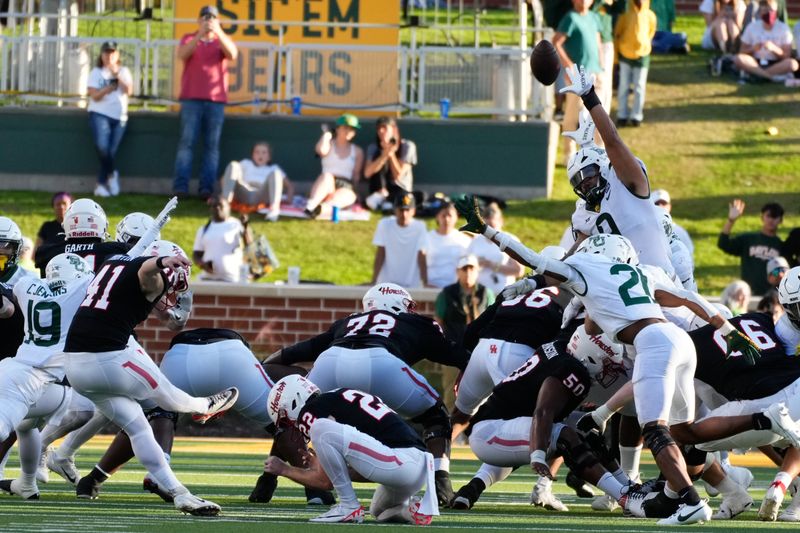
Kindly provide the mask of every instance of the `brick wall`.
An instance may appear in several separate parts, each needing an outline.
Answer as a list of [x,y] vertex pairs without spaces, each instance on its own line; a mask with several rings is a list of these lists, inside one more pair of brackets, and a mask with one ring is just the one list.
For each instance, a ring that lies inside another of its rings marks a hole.
[[[213,327],[233,329],[242,334],[249,343],[258,358],[264,358],[279,348],[293,344],[322,332],[334,321],[361,309],[361,298],[368,287],[314,285],[282,286],[262,284],[245,285],[210,282],[194,282],[191,287],[194,292],[194,305],[187,328]],[[141,343],[152,357],[159,361],[167,349],[174,333],[168,330],[157,320],[149,319],[137,331]],[[430,288],[411,292],[419,306],[419,312],[432,316],[434,299],[439,292]]]

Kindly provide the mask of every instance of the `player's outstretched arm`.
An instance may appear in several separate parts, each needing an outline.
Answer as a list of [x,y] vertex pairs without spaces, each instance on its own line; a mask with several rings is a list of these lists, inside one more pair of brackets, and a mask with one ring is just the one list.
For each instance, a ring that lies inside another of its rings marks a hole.
[[167,203],[159,214],[155,219],[155,224],[145,232],[139,240],[127,253],[129,257],[140,257],[145,250],[156,238],[162,229],[170,219],[169,215],[176,209],[178,204],[177,197],[172,197]]
[[616,172],[617,176],[629,190],[640,196],[649,196],[650,190],[648,180],[639,162],[621,138],[608,113],[602,106],[599,96],[595,92],[594,85],[595,75],[586,72],[582,66],[574,65],[566,71],[572,83],[559,91],[563,93],[570,92],[580,96],[586,108],[589,112],[597,130],[604,144],[608,157]]

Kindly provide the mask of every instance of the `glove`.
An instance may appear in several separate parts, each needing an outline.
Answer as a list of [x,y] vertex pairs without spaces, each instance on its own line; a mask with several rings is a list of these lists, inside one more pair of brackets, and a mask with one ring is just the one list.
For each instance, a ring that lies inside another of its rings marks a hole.
[[749,366],[754,366],[760,357],[760,350],[749,337],[738,330],[734,330],[725,336],[727,346],[726,359],[730,357],[733,352],[740,352],[742,357]]
[[569,92],[582,96],[588,93],[594,85],[595,75],[586,72],[583,66],[573,65],[565,70],[573,84],[563,87],[559,92],[562,94]]
[[478,234],[483,234],[487,226],[481,215],[477,199],[471,195],[465,195],[455,201],[454,204],[459,214],[466,218],[467,223],[459,228],[459,230]]
[[580,122],[577,130],[569,132],[563,132],[562,136],[568,137],[572,139],[581,147],[594,143],[595,124],[594,124],[588,111],[585,110],[580,113]]
[[607,420],[615,413],[603,405],[593,411],[585,414],[578,421],[576,425],[577,429],[584,433],[588,433],[592,431],[596,431],[600,434],[604,433]]
[[505,287],[501,292],[503,300],[509,300],[530,292],[538,288],[538,286],[534,280],[528,277],[525,277]]

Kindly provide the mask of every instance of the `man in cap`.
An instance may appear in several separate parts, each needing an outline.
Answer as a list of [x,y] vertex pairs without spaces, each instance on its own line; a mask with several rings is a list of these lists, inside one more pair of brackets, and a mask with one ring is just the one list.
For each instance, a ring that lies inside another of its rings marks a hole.
[[414,219],[416,203],[413,193],[407,192],[396,197],[394,204],[395,215],[382,219],[377,226],[372,243],[377,246],[374,262],[372,284],[388,282],[395,283],[407,289],[428,286],[426,254],[428,248],[427,227],[422,221]]
[[[670,193],[664,189],[658,189],[653,191],[651,196],[655,205],[661,207],[670,215],[672,207]],[[676,223],[673,218],[672,224],[674,233],[678,238],[686,247],[693,257],[694,247],[692,240],[687,231]]]

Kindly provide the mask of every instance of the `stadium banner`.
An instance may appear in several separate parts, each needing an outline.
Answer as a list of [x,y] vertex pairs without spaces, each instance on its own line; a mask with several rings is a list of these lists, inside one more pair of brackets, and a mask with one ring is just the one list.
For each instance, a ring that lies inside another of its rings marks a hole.
[[[301,97],[302,114],[336,114],[341,111],[317,108],[313,104],[352,104],[359,107],[379,106],[398,102],[399,80],[399,8],[391,2],[369,0],[216,0],[221,26],[238,45],[240,57],[229,65],[230,86],[229,103],[239,103],[286,98],[287,57],[277,58],[278,45],[303,45],[304,50],[291,52],[291,94]],[[196,19],[202,7],[209,4],[209,0],[176,0],[175,19]],[[174,24],[174,38],[178,39],[197,30],[197,22],[179,22]],[[176,56],[173,65],[173,96],[178,99],[183,63]],[[346,49],[352,45],[391,47],[372,54]],[[385,24],[393,27],[353,27],[348,24]],[[291,23],[316,23],[330,23],[335,26],[292,25]],[[233,107],[228,110],[252,111],[250,106]],[[386,113],[379,110],[373,113],[359,111],[360,116]],[[265,111],[275,111],[275,106],[263,105]],[[266,24],[236,22],[236,21],[262,21]],[[279,23],[286,23],[282,37]],[[292,108],[286,103],[284,111]]]

